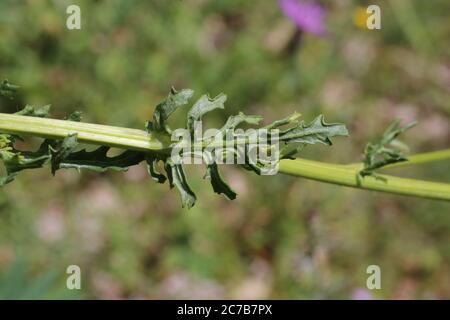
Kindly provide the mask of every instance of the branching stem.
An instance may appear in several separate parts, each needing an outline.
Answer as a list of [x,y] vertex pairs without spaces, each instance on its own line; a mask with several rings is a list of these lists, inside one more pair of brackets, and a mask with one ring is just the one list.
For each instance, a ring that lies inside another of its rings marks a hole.
[[[87,144],[100,145],[143,151],[161,151],[169,149],[167,142],[160,141],[157,137],[142,130],[61,120],[23,116],[0,113],[0,132],[41,137],[45,138],[62,139],[73,133],[77,133],[79,141]],[[358,179],[357,175],[362,164],[341,165],[301,159],[281,160],[279,171],[283,173],[334,184],[397,194],[450,201],[450,184],[441,183],[396,177],[387,175],[368,176]],[[429,153],[414,155],[407,161],[388,166],[393,168],[408,165],[417,164],[450,158],[450,150],[443,150]]]

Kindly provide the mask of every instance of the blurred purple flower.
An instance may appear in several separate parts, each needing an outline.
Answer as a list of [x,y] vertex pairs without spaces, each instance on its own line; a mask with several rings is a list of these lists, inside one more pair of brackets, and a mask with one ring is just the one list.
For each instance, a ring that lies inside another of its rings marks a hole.
[[325,14],[325,9],[321,6],[313,1],[293,0],[278,0],[279,5],[281,10],[286,17],[296,24],[299,30],[321,36],[326,34],[326,29],[323,21]]
[[351,298],[353,300],[372,300],[372,296],[370,292],[367,290],[363,288],[357,288],[352,291]]

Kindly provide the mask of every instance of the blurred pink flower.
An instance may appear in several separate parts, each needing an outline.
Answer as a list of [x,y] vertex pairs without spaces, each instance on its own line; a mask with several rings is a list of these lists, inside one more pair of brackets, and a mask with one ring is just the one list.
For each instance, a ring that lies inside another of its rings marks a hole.
[[296,0],[278,0],[279,6],[284,15],[293,22],[295,23],[299,30],[321,36],[326,34],[326,29],[324,24],[325,10],[321,5],[312,1]]
[[372,295],[367,289],[361,288],[357,288],[352,291],[351,298],[353,300],[372,300]]
[[49,242],[54,242],[58,241],[64,237],[65,231],[65,223],[63,211],[61,207],[57,205],[52,205],[46,209],[44,213],[38,218],[36,226],[36,231],[38,236],[43,240]]

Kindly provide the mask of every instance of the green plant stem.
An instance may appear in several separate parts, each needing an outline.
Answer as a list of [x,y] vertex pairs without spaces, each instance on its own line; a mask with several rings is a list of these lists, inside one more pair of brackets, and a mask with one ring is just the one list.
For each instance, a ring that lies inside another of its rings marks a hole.
[[[141,130],[85,123],[62,120],[22,116],[0,113],[0,132],[36,136],[45,138],[62,139],[72,133],[77,133],[79,141],[90,144],[99,145],[104,145],[126,149],[142,151],[156,151],[167,150],[169,146],[159,140],[153,135]],[[359,167],[352,165],[341,165],[301,159],[293,160],[280,160],[279,172],[334,184],[358,188],[419,197],[450,201],[450,184],[447,184],[402,178],[385,175],[369,176],[358,179],[357,175]],[[417,155],[407,162],[420,163],[426,162],[436,159],[448,158],[448,149],[430,154]]]
[[450,159],[450,149],[445,149],[447,150],[442,150],[424,153],[409,156],[407,161],[400,162],[389,165],[388,165],[384,168],[395,168],[408,166],[413,165],[420,164],[437,161],[448,159]]
[[[405,167],[413,165],[421,164],[438,161],[450,159],[450,149],[444,149],[446,150],[433,151],[409,156],[407,161],[398,162],[393,164],[386,165],[383,169]],[[353,164],[343,165],[347,168],[360,169],[364,168],[362,163],[351,163]]]
[[358,188],[385,192],[397,194],[450,201],[450,184],[448,184],[403,178],[386,175],[367,176],[363,178],[358,178],[359,169],[346,166],[327,163],[303,159],[297,159],[293,160],[281,160],[279,171],[283,173],[307,178],[324,182]]
[[0,113],[0,130],[1,132],[35,136],[45,138],[58,139],[62,139],[73,133],[77,133],[79,141],[90,144],[101,145],[143,151],[164,149],[163,143],[147,132],[142,130],[117,127],[56,119],[32,117]]

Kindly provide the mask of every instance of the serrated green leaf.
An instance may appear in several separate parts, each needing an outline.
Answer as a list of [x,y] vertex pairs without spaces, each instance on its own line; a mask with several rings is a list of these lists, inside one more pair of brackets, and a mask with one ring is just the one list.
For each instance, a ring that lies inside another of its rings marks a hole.
[[107,154],[110,148],[105,146],[103,146],[89,152],[84,149],[70,154],[61,161],[59,167],[62,169],[70,169],[70,168],[79,170],[84,169],[100,173],[108,170],[121,171],[125,171],[130,167],[138,164],[143,161],[145,157],[144,153],[136,151],[128,150],[114,157],[108,157]]
[[149,173],[153,180],[157,181],[159,183],[163,183],[166,181],[166,177],[161,173],[157,170],[157,163],[159,160],[159,159],[153,156],[149,155],[146,156],[147,169],[148,173]]
[[216,163],[214,163],[207,166],[207,173],[206,173],[204,178],[210,180],[212,186],[215,193],[220,194],[224,194],[228,199],[233,200],[235,199],[237,195],[231,188],[222,178],[218,169],[218,167]]
[[408,124],[403,127],[401,126],[401,122],[398,118],[396,120],[392,122],[383,134],[383,135],[378,144],[380,146],[384,146],[388,144],[390,144],[402,133],[410,129],[416,125],[418,123],[414,121]]
[[7,172],[7,178],[6,178],[4,183],[12,181],[13,177],[8,177],[9,176],[23,170],[41,168],[49,159],[49,155],[43,155],[35,153],[23,153],[4,149],[0,149],[0,158],[3,162]]
[[179,92],[172,88],[170,93],[164,101],[157,105],[153,115],[153,123],[149,123],[148,128],[157,131],[166,131],[170,132],[166,124],[166,121],[173,112],[180,107],[186,105],[193,94],[193,90],[187,89],[183,89]]
[[36,152],[22,152],[15,150],[13,146],[14,140],[8,135],[2,134],[0,137],[0,158],[3,162],[7,173],[7,175],[4,180],[4,183],[10,182],[14,178],[13,175],[18,172],[27,169],[33,169],[42,167],[50,157],[48,154],[41,152],[41,149]]
[[294,113],[287,117],[286,118],[274,121],[274,122],[267,126],[265,128],[269,130],[278,128],[288,124],[297,123],[299,118],[301,117],[301,114],[297,112],[294,112]]
[[194,129],[194,125],[195,121],[200,121],[205,114],[216,109],[224,109],[224,104],[227,98],[225,94],[219,94],[216,98],[211,98],[207,95],[204,95],[198,99],[196,103],[192,107],[189,111],[187,115],[187,126],[188,130],[192,133]]
[[165,168],[171,189],[174,185],[177,188],[180,194],[182,203],[182,207],[186,207],[189,209],[195,204],[196,200],[196,196],[190,187],[186,179],[183,167],[181,164],[174,164],[171,159],[168,159],[165,164]]
[[358,174],[363,177],[368,175],[372,175],[374,171],[388,165],[404,161],[407,161],[407,157],[402,153],[401,148],[405,148],[405,145],[397,140],[396,139],[400,134],[413,127],[417,124],[416,121],[401,127],[400,120],[394,120],[385,131],[379,141],[375,143],[368,143],[365,148],[364,153],[364,167]]
[[26,105],[23,109],[15,113],[17,115],[29,116],[36,117],[48,117],[50,110],[51,106],[50,105],[46,105],[42,107],[37,108],[37,107],[30,105]]
[[295,159],[298,154],[302,151],[305,146],[305,144],[301,143],[291,143],[282,147],[280,151],[280,159]]
[[61,163],[75,150],[78,144],[77,134],[69,134],[63,141],[58,141],[57,146],[50,146],[49,148],[51,156],[51,171],[54,176],[56,172],[60,167]]
[[12,98],[17,91],[19,87],[19,86],[11,84],[5,78],[0,84],[0,96],[3,96],[7,98]]
[[221,131],[223,132],[227,130],[232,130],[234,129],[241,124],[244,123],[252,125],[258,125],[263,118],[263,117],[256,115],[246,115],[242,112],[239,112],[239,114],[234,116],[230,116],[225,124],[222,128]]
[[296,143],[311,144],[320,143],[328,145],[332,145],[331,138],[335,136],[348,136],[348,131],[344,124],[331,124],[325,122],[323,115],[320,115],[315,119],[307,126],[302,120],[297,126],[286,131],[280,136],[280,140],[281,140],[287,143]]

